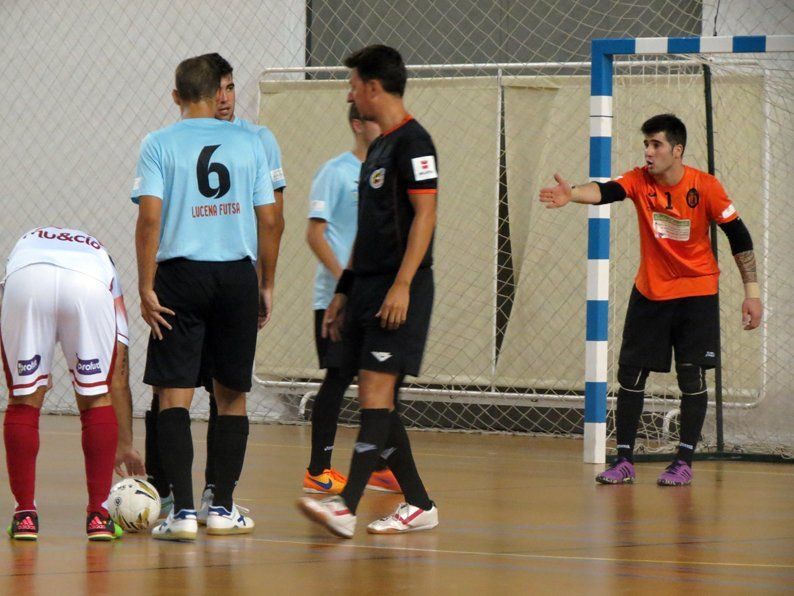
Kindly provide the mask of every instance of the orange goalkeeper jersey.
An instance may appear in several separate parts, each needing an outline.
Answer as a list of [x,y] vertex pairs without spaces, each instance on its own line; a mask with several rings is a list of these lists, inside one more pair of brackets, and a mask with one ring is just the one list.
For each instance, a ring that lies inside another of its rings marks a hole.
[[641,260],[634,284],[644,296],[652,300],[667,300],[681,297],[711,295],[718,292],[719,269],[711,249],[709,226],[711,221],[721,224],[737,218],[738,213],[719,182],[714,176],[687,166],[681,180],[674,186],[664,186],[656,182],[645,168],[636,168],[615,179],[635,204],[639,224]]

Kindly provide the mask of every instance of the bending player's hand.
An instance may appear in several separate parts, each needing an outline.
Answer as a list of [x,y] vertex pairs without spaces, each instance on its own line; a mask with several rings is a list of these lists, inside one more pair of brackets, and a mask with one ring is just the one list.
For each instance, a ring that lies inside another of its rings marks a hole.
[[258,326],[258,330],[263,329],[266,324],[270,321],[273,307],[273,293],[272,289],[259,288],[259,303]]
[[747,298],[743,301],[742,308],[742,316],[743,328],[746,330],[751,330],[757,328],[760,324],[762,318],[763,310],[762,301],[758,298]]
[[171,331],[172,327],[164,318],[163,314],[175,315],[174,311],[161,305],[156,294],[153,290],[140,291],[141,313],[143,318],[150,327],[155,338],[159,340],[163,340],[163,334],[160,325]]
[[115,473],[122,477],[129,476],[145,476],[146,472],[143,458],[135,448],[131,445],[125,446],[119,445],[115,457]]
[[380,309],[375,316],[379,318],[381,327],[393,330],[398,328],[406,321],[408,308],[410,300],[410,285],[403,282],[395,282],[389,290],[382,304]]
[[546,204],[546,208],[557,208],[562,207],[572,200],[572,189],[566,180],[562,178],[559,174],[555,173],[554,178],[558,184],[556,186],[543,188],[540,190],[539,197],[541,202]]
[[341,331],[344,320],[344,310],[347,300],[347,296],[343,294],[335,294],[331,302],[325,311],[322,324],[321,334],[323,338],[329,338],[336,343],[341,340]]

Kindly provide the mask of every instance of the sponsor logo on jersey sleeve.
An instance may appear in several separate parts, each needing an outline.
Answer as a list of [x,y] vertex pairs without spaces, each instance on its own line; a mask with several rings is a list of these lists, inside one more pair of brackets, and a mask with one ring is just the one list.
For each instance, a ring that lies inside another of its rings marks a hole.
[[135,177],[133,183],[132,191],[138,191],[140,188],[141,181],[142,177]]
[[98,359],[82,359],[78,357],[76,368],[77,373],[84,375],[91,375],[98,374],[102,372],[100,364]]
[[370,176],[369,180],[370,186],[374,189],[378,189],[382,187],[385,181],[385,168],[381,168],[374,171]]
[[41,359],[41,355],[35,355],[32,359],[26,360],[19,360],[17,364],[19,376],[25,376],[33,374],[39,367]]
[[435,161],[435,157],[431,155],[420,157],[411,159],[415,180],[420,181],[438,178]]
[[284,175],[283,170],[282,168],[277,168],[270,171],[271,180],[272,182],[276,182],[280,181],[284,179]]
[[310,211],[315,212],[321,212],[325,211],[326,205],[326,201],[316,200],[312,200],[310,204]]
[[720,217],[723,219],[727,218],[736,213],[736,210],[733,204],[731,203],[727,208],[723,210]]

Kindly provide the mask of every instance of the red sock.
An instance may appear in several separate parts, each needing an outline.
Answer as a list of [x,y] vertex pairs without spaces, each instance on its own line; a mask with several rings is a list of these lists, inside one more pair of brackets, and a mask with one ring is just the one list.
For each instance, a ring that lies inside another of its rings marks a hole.
[[40,410],[32,406],[20,404],[10,404],[7,409],[4,420],[4,439],[10,487],[17,503],[16,511],[36,511],[35,500],[35,483],[36,461],[39,448],[39,420]]
[[89,501],[87,509],[87,513],[96,512],[107,514],[107,510],[102,505],[108,496],[111,486],[118,436],[118,426],[113,406],[94,407],[80,413],[82,424],[82,445],[84,454]]

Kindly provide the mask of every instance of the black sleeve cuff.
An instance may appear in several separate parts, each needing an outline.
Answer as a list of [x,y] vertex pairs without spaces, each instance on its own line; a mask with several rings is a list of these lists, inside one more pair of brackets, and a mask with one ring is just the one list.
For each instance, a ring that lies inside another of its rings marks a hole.
[[352,287],[355,277],[355,275],[353,271],[349,269],[345,269],[339,279],[334,293],[348,295]]
[[601,194],[601,199],[598,204],[606,204],[624,200],[626,197],[625,189],[617,182],[613,181],[609,181],[604,183],[599,182],[595,182],[599,187]]
[[749,231],[743,221],[738,217],[728,223],[718,224],[727,237],[731,248],[732,255],[748,251],[753,250],[753,243]]

